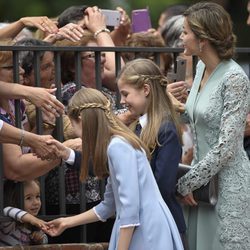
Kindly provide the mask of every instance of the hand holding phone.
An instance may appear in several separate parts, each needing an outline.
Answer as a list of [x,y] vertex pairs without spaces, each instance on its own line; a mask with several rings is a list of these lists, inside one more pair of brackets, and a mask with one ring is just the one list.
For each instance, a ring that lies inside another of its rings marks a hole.
[[148,9],[136,9],[138,10],[133,10],[131,15],[132,25],[132,32],[134,33],[139,32],[143,32],[148,31],[148,29],[152,28],[151,21]]
[[176,62],[176,72],[168,72],[167,77],[170,83],[175,82],[185,81],[186,75],[186,59],[182,59],[181,57],[177,57]]
[[113,27],[119,26],[121,18],[121,13],[117,10],[111,10],[105,9],[101,9],[101,13],[106,17],[106,25],[109,26],[115,26]]
[[177,57],[176,64],[177,62],[176,78],[176,82],[181,81],[185,81],[186,77],[186,59],[183,59],[179,57]]

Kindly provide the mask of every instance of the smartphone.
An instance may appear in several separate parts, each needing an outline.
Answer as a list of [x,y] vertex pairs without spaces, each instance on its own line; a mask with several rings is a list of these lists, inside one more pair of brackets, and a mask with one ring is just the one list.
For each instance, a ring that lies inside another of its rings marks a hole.
[[115,26],[113,27],[119,26],[121,18],[121,13],[117,10],[101,9],[101,13],[106,17],[106,25],[109,26]]
[[176,82],[181,81],[185,81],[186,75],[186,59],[178,58],[177,56],[176,65],[177,63],[176,68]]
[[150,14],[148,9],[136,9],[138,10],[133,10],[131,14],[132,27],[132,31],[133,33],[138,32],[142,32],[146,31],[151,28],[152,28]]
[[175,72],[169,72],[167,73],[167,77],[170,83],[181,81],[185,81],[186,75],[186,59],[185,59],[178,57],[177,56],[176,63],[176,68]]

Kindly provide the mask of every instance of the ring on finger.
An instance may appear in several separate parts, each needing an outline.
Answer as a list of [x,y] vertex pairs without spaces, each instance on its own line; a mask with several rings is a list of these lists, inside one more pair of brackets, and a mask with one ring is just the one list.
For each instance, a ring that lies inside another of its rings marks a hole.
[[48,105],[48,109],[51,110],[55,109],[53,108],[52,105]]

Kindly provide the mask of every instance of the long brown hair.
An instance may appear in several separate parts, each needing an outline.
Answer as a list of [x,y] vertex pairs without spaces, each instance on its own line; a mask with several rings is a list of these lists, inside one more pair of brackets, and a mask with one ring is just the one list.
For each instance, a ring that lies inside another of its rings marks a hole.
[[143,149],[147,152],[146,148],[143,144],[130,129],[125,126],[111,111],[110,103],[106,97],[98,90],[90,88],[83,88],[75,93],[71,99],[68,108],[68,114],[71,119],[77,122],[80,122],[80,117],[82,122],[82,163],[81,167],[80,180],[84,181],[88,175],[88,167],[91,160],[93,163],[93,168],[95,176],[102,178],[106,177],[109,174],[107,166],[107,148],[112,136],[114,135],[118,135],[124,138],[136,149],[141,150]]
[[149,103],[147,112],[148,116],[148,120],[147,124],[143,130],[140,137],[150,151],[153,151],[156,145],[160,145],[158,141],[158,134],[160,127],[164,121],[169,121],[173,122],[176,127],[180,142],[181,140],[181,132],[178,120],[171,101],[166,91],[166,87],[168,83],[167,79],[162,73],[159,67],[155,63],[148,59],[136,59],[126,64],[122,69],[119,76],[119,79],[130,85],[134,88],[139,89],[143,88],[144,84],[148,84],[150,87],[150,91],[148,97],[149,99]]

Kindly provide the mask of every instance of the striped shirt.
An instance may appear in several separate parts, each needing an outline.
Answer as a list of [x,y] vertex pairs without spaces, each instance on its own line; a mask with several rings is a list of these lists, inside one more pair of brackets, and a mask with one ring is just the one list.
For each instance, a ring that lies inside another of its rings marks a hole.
[[[34,232],[27,228],[26,228],[24,224],[22,224],[22,218],[27,212],[22,210],[18,208],[11,207],[8,207],[4,208],[4,215],[12,218],[12,220],[7,222],[1,222],[0,225],[0,246],[5,246],[26,245],[30,245],[34,244],[34,243],[31,238],[31,234]],[[46,234],[43,233],[44,235],[42,244],[46,244],[48,240]]]

